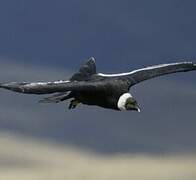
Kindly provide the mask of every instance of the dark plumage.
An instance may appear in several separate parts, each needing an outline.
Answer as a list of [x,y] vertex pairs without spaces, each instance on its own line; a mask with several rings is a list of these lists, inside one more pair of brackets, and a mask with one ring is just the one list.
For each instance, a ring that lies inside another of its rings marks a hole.
[[19,83],[15,82],[9,83],[1,83],[0,88],[2,88],[21,93],[32,94],[50,94],[55,93],[52,96],[44,98],[39,102],[46,103],[57,103],[71,98],[69,109],[73,109],[80,103],[91,105],[95,105],[100,106],[104,108],[108,108],[118,110],[135,110],[140,111],[140,110],[136,101],[129,92],[130,88],[134,85],[148,79],[167,74],[196,70],[196,64],[189,62],[183,62],[167,64],[163,64],[144,68],[132,71],[127,73],[115,74],[111,74],[109,75],[96,72],[95,58],[90,58],[79,70],[79,72],[75,73],[68,81],[60,80],[62,81],[48,82],[43,82],[31,83],[25,82]]

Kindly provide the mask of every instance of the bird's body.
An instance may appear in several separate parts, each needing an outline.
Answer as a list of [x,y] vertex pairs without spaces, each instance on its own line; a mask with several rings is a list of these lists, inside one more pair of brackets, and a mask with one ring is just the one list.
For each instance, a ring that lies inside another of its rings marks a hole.
[[69,80],[65,80],[50,82],[44,82],[30,83],[26,82],[18,83],[1,83],[0,88],[2,88],[14,91],[21,93],[32,94],[55,94],[51,96],[43,99],[39,102],[48,103],[54,102],[57,103],[66,100],[71,99],[71,102],[69,108],[72,109],[76,107],[80,103],[88,105],[96,105],[101,107],[106,108],[117,110],[135,110],[140,111],[140,110],[136,101],[129,92],[130,88],[134,85],[148,79],[167,74],[196,70],[196,64],[189,62],[172,63],[168,64],[164,64],[153,66],[148,67],[136,70],[127,73],[115,74],[105,74],[96,72],[96,67],[94,58],[90,58],[80,69],[79,72],[75,73]]
[[[128,87],[124,81],[115,80],[109,81],[111,80],[104,79],[103,81],[102,79],[102,84],[104,84],[104,88],[99,89],[99,81],[94,81],[95,85],[95,88],[92,90],[76,91],[73,93],[75,98],[75,99],[84,104],[89,105],[97,105],[104,108],[108,108],[112,109],[119,110],[118,107],[117,103],[121,95],[128,92]],[[97,89],[96,87],[97,85]]]

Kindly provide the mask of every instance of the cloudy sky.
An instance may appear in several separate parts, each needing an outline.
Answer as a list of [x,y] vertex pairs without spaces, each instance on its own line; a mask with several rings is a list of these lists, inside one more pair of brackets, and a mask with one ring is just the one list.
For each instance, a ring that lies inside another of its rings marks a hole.
[[[89,57],[94,56],[96,60],[98,71],[108,72],[123,72],[149,65],[188,60],[196,61],[196,34],[196,20],[195,1],[169,0],[162,1],[158,0],[141,1],[129,0],[118,1],[118,0],[99,1],[89,0],[70,0],[66,1],[38,0],[31,1],[27,0],[1,0],[0,5],[0,82],[15,81],[32,81],[66,79]],[[196,90],[195,72],[190,72],[154,79],[135,86],[132,90],[142,109],[142,113],[130,112],[117,112],[96,107],[81,106],[71,112],[67,110],[68,102],[56,105],[41,105],[36,102],[42,97],[15,94],[1,89],[0,96],[0,129],[42,138],[46,138],[63,143],[104,153],[119,152],[129,152],[136,153],[140,152],[153,153],[182,152],[194,152],[196,148],[196,123],[195,119],[196,101]]]

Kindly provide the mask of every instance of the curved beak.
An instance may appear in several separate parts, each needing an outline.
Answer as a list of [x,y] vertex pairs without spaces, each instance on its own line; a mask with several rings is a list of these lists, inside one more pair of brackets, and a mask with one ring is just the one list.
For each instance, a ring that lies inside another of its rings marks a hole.
[[137,106],[137,111],[140,112],[141,112],[140,108],[138,107]]
[[141,112],[140,108],[137,104],[134,109],[135,111],[140,112]]

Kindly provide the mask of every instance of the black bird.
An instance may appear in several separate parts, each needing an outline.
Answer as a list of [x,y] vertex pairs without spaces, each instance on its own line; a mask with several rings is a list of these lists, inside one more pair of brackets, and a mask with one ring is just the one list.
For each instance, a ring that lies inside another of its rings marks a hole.
[[196,70],[196,64],[191,62],[182,62],[166,64],[162,64],[148,67],[140,69],[125,73],[117,74],[107,74],[97,73],[96,70],[95,60],[92,56],[68,81],[63,80],[51,82],[34,82],[36,83],[24,82],[20,83],[16,82],[8,83],[1,83],[0,88],[2,88],[21,93],[32,94],[53,94],[52,96],[44,98],[39,102],[46,103],[57,103],[66,100],[71,99],[69,109],[73,109],[80,103],[90,105],[96,105],[104,108],[108,108],[116,110],[135,110],[139,112],[140,110],[137,102],[132,96],[129,92],[130,88],[136,84],[148,79],[167,74]]

